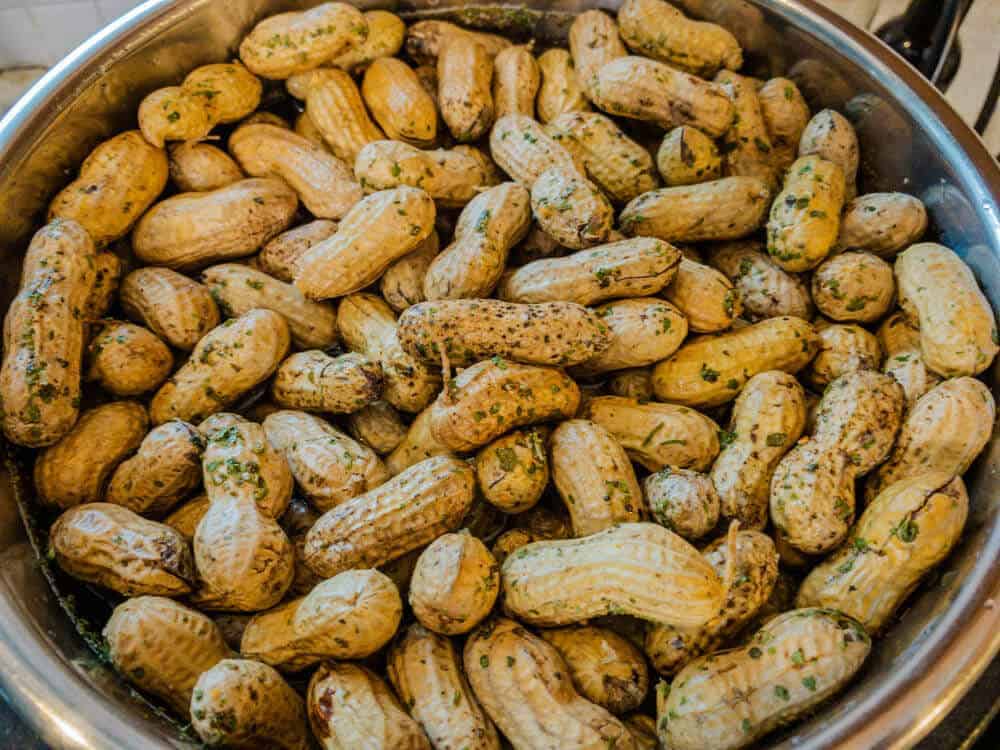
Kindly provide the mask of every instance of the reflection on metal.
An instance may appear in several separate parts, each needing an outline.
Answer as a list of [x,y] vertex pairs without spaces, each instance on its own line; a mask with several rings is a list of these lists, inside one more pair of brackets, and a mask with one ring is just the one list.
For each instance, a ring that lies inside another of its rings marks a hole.
[[[931,86],[875,40],[808,0],[677,0],[689,14],[729,24],[749,51],[749,69],[761,75],[787,74],[795,61],[794,73],[817,105],[842,106],[859,127],[864,165],[862,190],[901,189],[923,196],[938,234],[971,261],[996,308],[1000,309],[1000,170],[980,142]],[[270,13],[317,3],[270,0],[152,0],[92,38],[56,67],[0,122],[0,304],[8,304],[27,237],[43,216],[48,198],[66,182],[85,154],[104,137],[135,124],[135,108],[144,93],[177,80],[195,65],[228,58],[254,21]],[[1000,648],[1000,497],[995,474],[1000,467],[1000,441],[995,440],[968,476],[972,506],[968,529],[960,547],[880,643],[858,682],[814,718],[770,739],[772,746],[786,748],[901,748],[913,744],[947,714]],[[59,605],[31,548],[5,530],[0,538],[0,679],[18,707],[56,748],[191,748],[171,724],[133,698],[122,682],[94,660]],[[408,12],[458,13],[477,24],[507,25],[550,41],[564,35],[571,14],[587,7],[616,8],[616,0],[531,0],[524,5],[546,13],[465,4],[459,0],[381,3]],[[11,519],[19,480],[29,481],[23,466],[13,466],[12,476],[0,476],[0,518]],[[370,0],[355,3],[366,9],[381,5]],[[72,589],[79,600],[89,592]]]

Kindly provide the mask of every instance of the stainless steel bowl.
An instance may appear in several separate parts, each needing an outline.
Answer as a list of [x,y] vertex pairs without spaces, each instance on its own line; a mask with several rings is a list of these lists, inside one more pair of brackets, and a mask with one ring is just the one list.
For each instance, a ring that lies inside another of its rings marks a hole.
[[[858,128],[862,146],[862,190],[899,189],[919,195],[927,205],[939,239],[962,254],[978,274],[996,310],[1000,308],[1000,170],[974,134],[926,82],[878,42],[808,0],[674,0],[687,11],[728,25],[749,53],[751,68],[763,75],[792,74],[815,106],[835,106],[849,113]],[[0,123],[0,297],[5,308],[16,288],[20,258],[31,230],[42,221],[46,202],[98,141],[133,124],[140,97],[159,86],[176,82],[193,66],[226,58],[256,20],[276,11],[316,4],[265,0],[151,0],[90,39],[46,75]],[[770,740],[775,748],[896,748],[912,746],[949,712],[1000,648],[1000,505],[996,473],[1000,465],[1000,440],[995,439],[968,476],[973,508],[962,544],[876,647],[859,681],[812,719]],[[73,626],[46,580],[47,566],[36,557],[19,517],[17,500],[30,496],[30,482],[18,452],[9,449],[5,470],[0,473],[0,682],[17,707],[51,745],[60,748],[128,748],[193,747],[172,722],[136,696],[94,656]],[[616,8],[616,0],[530,0],[524,4],[504,3],[464,9],[464,21],[552,39],[563,36],[573,13],[585,7]],[[455,0],[430,0],[399,4],[358,1],[358,5],[434,14],[454,11],[463,4]]]

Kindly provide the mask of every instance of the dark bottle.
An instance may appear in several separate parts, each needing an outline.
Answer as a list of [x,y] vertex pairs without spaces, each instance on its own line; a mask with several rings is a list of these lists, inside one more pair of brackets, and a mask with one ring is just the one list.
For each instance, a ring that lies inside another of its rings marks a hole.
[[[904,14],[888,22],[877,31],[877,36],[914,66],[926,77],[933,80],[940,88],[944,89],[954,76],[959,64],[961,55],[957,35],[957,28],[971,4],[971,0],[912,0]],[[944,66],[939,67],[942,55],[948,53]]]

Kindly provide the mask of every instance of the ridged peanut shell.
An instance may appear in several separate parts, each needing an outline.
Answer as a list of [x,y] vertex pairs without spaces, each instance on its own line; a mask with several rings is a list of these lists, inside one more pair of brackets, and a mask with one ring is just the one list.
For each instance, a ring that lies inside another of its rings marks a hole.
[[54,197],[48,208],[48,220],[59,218],[75,220],[86,230],[97,246],[104,246],[126,235],[166,186],[168,171],[167,157],[163,150],[147,142],[138,130],[129,130],[100,143],[82,163],[78,177]]
[[108,646],[108,656],[116,669],[137,687],[161,699],[182,715],[187,715],[195,684],[200,674],[233,655],[216,624],[207,616],[168,598],[145,595],[128,599],[117,606],[101,632]]
[[485,624],[470,637],[465,646],[464,664],[472,689],[487,714],[515,748],[547,747],[556,736],[559,747],[574,750],[598,750],[609,747],[634,750],[632,739],[624,725],[606,710],[584,698],[574,688],[565,662],[554,647],[512,620],[499,618]]
[[254,616],[245,628],[239,649],[243,656],[261,661],[283,671],[296,672],[328,659],[361,659],[378,651],[395,634],[402,616],[402,602],[395,584],[385,575],[375,570],[348,570],[321,582],[306,595]]
[[86,582],[109,588],[125,596],[152,595],[174,597],[190,593],[195,572],[191,551],[186,540],[173,528],[144,518],[123,507],[107,503],[85,503],[62,512],[49,531],[49,551],[58,566],[70,575]]
[[625,449],[631,458],[652,472],[668,466],[704,471],[719,452],[718,427],[714,421],[693,409],[678,405],[650,401],[641,403],[634,399],[612,396],[599,396],[590,400],[581,415],[606,428]]
[[581,539],[536,542],[523,547],[505,561],[501,570],[506,611],[525,623],[543,626],[565,625],[608,614],[625,614],[654,622],[684,626],[696,626],[707,622],[722,605],[726,594],[726,585],[694,547],[675,534],[656,524],[639,522],[622,524]]
[[472,503],[475,481],[473,470],[458,459],[443,456],[428,459],[411,467],[379,486],[330,510],[320,518],[308,533],[304,550],[306,563],[317,574],[327,578],[350,568],[381,565],[428,543],[442,534],[458,527]]
[[253,309],[238,318],[230,319],[207,334],[199,341],[190,358],[157,392],[151,403],[150,412],[153,423],[159,424],[170,419],[200,420],[214,413],[224,410],[271,375],[288,351],[290,344],[288,325],[279,313],[264,309]]
[[119,463],[138,448],[148,428],[148,418],[144,407],[135,401],[121,401],[105,404],[83,412],[71,431],[53,445],[39,452],[34,465],[34,481],[37,498],[42,504],[64,509],[77,505],[102,500],[106,482]]

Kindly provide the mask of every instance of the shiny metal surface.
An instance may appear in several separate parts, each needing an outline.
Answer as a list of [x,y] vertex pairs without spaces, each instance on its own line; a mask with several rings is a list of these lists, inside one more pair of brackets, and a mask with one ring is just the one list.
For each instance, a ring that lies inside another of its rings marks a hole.
[[[788,74],[797,80],[814,106],[839,106],[856,122],[862,145],[862,190],[899,189],[915,193],[927,203],[938,238],[964,255],[983,283],[995,309],[1000,309],[1000,170],[980,142],[931,86],[879,43],[808,0],[674,0],[690,13],[729,25],[747,50],[751,69],[762,75]],[[176,82],[193,66],[225,58],[256,19],[279,10],[317,4],[260,0],[151,0],[88,41],[50,72],[0,124],[0,301],[5,306],[12,295],[26,238],[42,218],[47,200],[66,180],[91,146],[117,130],[133,126],[136,106],[143,95],[159,85]],[[877,646],[859,681],[809,721],[771,738],[771,746],[783,748],[901,748],[911,746],[947,714],[1000,648],[1000,440],[994,440],[968,476],[973,508],[963,543]],[[29,492],[19,454],[10,451],[7,470],[0,475],[0,682],[24,714],[55,748],[133,748],[192,747],[171,724],[135,698],[92,654],[58,605],[18,519],[15,496]],[[546,9],[546,15],[503,9],[466,8],[460,16],[468,23],[504,26],[545,38],[559,38],[575,10],[596,6],[614,10],[615,0],[535,0],[524,5]],[[361,6],[440,13],[463,5],[455,0],[418,0],[411,4],[357,2]],[[1000,371],[1000,363],[991,372],[992,385]]]

